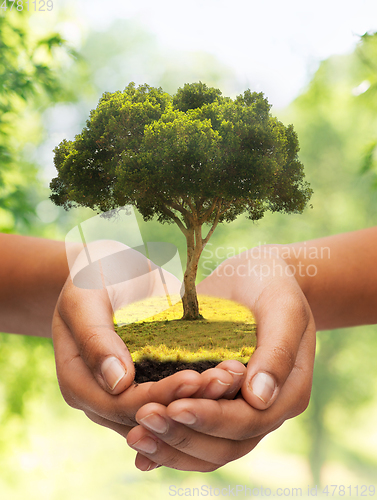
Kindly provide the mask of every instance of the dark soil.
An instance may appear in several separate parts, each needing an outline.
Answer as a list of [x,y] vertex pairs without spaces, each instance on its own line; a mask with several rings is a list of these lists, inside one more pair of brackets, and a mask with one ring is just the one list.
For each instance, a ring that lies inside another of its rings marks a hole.
[[135,383],[139,384],[140,383],[154,381],[158,381],[175,373],[184,370],[194,370],[201,373],[208,369],[216,367],[220,361],[206,360],[202,360],[195,362],[172,362],[168,361],[164,362],[158,362],[151,359],[144,359],[135,363]]

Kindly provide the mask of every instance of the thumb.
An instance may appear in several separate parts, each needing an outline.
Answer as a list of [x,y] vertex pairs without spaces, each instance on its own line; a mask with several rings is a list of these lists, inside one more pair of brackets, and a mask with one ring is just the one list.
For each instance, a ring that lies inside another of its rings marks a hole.
[[131,385],[134,379],[134,367],[130,353],[124,343],[116,333],[113,320],[114,306],[118,302],[131,303],[149,294],[152,282],[149,262],[145,256],[121,243],[109,240],[101,240],[89,244],[78,256],[71,267],[69,276],[59,298],[53,328],[53,334],[57,340],[56,345],[60,345],[57,338],[59,334],[59,321],[65,324],[73,338],[80,356],[92,372],[93,376],[101,387],[112,394],[119,394]]
[[89,368],[94,378],[103,389],[112,394],[119,394],[131,385],[134,379],[134,367],[131,356],[126,346],[117,334],[114,327],[112,309],[106,290],[81,290],[67,283],[58,302],[53,323],[53,336],[55,344],[60,345],[54,337],[60,334],[62,322],[66,325],[75,343],[80,356]]
[[314,323],[309,307],[301,290],[290,283],[285,287],[280,281],[279,286],[266,288],[259,297],[254,309],[257,325],[257,344],[256,349],[248,364],[246,378],[242,388],[242,394],[245,400],[256,409],[264,410],[271,406],[277,398],[281,389],[294,367],[302,338],[308,328],[315,328]]

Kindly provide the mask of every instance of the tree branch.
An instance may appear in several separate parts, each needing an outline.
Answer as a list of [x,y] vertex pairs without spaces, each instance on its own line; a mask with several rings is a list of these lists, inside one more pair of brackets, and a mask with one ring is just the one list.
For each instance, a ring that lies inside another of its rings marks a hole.
[[[211,214],[215,208],[219,200],[219,198],[217,197],[215,197],[211,205],[205,212],[198,222],[202,225],[208,218]],[[221,200],[220,202],[220,207],[221,205]]]
[[193,222],[193,218],[189,211],[182,207],[182,206],[175,202],[169,202],[170,207],[180,212],[185,217],[192,223]]
[[173,220],[178,226],[186,237],[187,237],[188,233],[188,229],[186,228],[182,222],[170,209],[163,205],[161,208],[162,212]]
[[188,213],[192,216],[190,223],[195,223],[195,219],[197,215],[197,211],[190,199],[187,195],[182,195],[182,199],[189,207],[192,213],[191,212],[191,215],[189,211],[186,212]]
[[221,204],[222,204],[221,200],[220,200],[218,208],[215,219],[213,223],[211,228],[207,234],[206,238],[203,239],[203,247],[206,245],[214,231],[218,224],[221,214]]
[[196,209],[192,203],[189,197],[187,197],[187,203],[189,206],[193,214],[196,214]]
[[195,203],[197,213],[200,213],[201,209],[202,209],[203,203],[205,200],[203,197]]
[[224,204],[220,205],[223,207],[223,210],[220,210],[220,215],[222,215],[227,212],[231,204],[231,202],[227,203],[229,204]]

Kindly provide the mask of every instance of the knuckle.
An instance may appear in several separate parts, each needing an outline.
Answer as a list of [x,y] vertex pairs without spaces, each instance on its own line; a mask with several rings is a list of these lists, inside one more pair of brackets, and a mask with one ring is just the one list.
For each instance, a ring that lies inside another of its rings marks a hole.
[[198,472],[213,472],[220,468],[222,466],[215,464],[209,463],[207,467],[206,465],[206,468],[202,467],[203,468],[198,469]]
[[176,452],[173,452],[168,455],[161,457],[154,457],[153,460],[155,460],[162,465],[169,468],[179,470],[186,470],[183,468],[184,462],[182,459]]
[[[244,408],[238,406],[238,417],[232,429],[231,439],[235,441],[242,441],[248,439],[253,435],[254,429],[250,420],[245,414]],[[227,422],[229,421],[230,415],[225,409],[233,406],[234,401],[238,402],[238,399],[225,402],[225,404],[220,406],[217,419],[210,430],[214,435],[222,436],[229,439],[229,435]],[[247,402],[247,409],[251,408]],[[226,433],[222,432],[226,429]]]
[[299,409],[299,413],[302,413],[308,408],[310,400],[310,395],[307,395],[306,398],[303,398],[302,403]]
[[291,372],[295,364],[295,357],[294,353],[290,347],[285,342],[280,345],[273,347],[271,352],[272,362],[272,366],[282,366],[287,369],[287,373]]
[[74,294],[72,288],[67,282],[64,286],[57,303],[57,308],[59,312],[63,317],[69,314],[73,307],[76,309],[79,304],[75,293]]
[[249,439],[255,435],[256,434],[257,434],[256,430],[249,427],[247,428],[241,428],[236,430],[233,437],[236,441],[243,441]]
[[173,437],[170,441],[170,445],[175,448],[181,450],[185,450],[191,448],[192,444],[192,439],[188,436],[176,436],[178,437]]
[[297,402],[293,410],[293,415],[291,416],[295,417],[299,415],[305,411],[308,407],[310,401],[311,391],[311,381],[305,381],[305,382],[302,386],[297,392]]
[[101,344],[101,335],[97,332],[93,330],[80,344],[80,352],[84,354],[86,358],[89,362],[95,358]]
[[218,465],[222,466],[228,463],[238,459],[242,454],[240,450],[241,446],[241,442],[239,441],[232,441],[228,443],[227,444],[221,455],[220,462],[220,464]]
[[307,409],[309,403],[309,399],[304,399],[306,400],[300,400],[295,406],[291,414],[290,418],[292,418],[296,417],[302,413]]
[[285,304],[284,303],[285,308],[289,313],[290,317],[294,318],[295,321],[305,324],[305,328],[309,321],[309,312],[301,296],[300,297],[297,291],[296,293],[287,295],[284,300]]
[[82,409],[78,399],[75,395],[75,392],[69,377],[67,375],[69,372],[71,363],[75,360],[77,356],[75,356],[67,360],[62,361],[61,363],[57,363],[57,375],[60,391],[65,402],[71,407],[75,409]]
[[310,392],[308,391],[303,391],[303,392],[297,405],[296,410],[297,411],[295,415],[296,416],[304,412],[307,408],[309,404],[310,400]]
[[68,390],[61,386],[60,387],[61,393],[64,400],[69,406],[75,409],[80,409],[80,407],[77,400],[74,396],[71,391]]

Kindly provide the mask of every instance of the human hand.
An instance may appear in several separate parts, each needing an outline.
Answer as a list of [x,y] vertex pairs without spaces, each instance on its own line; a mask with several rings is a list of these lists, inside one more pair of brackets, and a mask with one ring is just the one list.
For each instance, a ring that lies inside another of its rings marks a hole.
[[[117,242],[111,241],[101,241],[90,244],[79,256],[76,260],[58,301],[53,320],[53,337],[58,378],[63,397],[70,406],[83,410],[91,420],[115,430],[125,436],[136,423],[135,418],[136,411],[142,406],[150,402],[157,402],[166,405],[178,398],[186,398],[192,396],[215,398],[222,397],[231,397],[239,388],[242,381],[240,377],[229,372],[225,369],[212,369],[201,375],[196,372],[187,370],[173,375],[156,383],[133,384],[134,374],[134,367],[129,351],[114,329],[113,312],[127,304],[147,297],[158,296],[165,294],[158,270],[151,271],[149,260],[142,255]],[[107,256],[117,254],[127,249],[127,261],[123,271],[125,282],[97,288],[98,282],[105,284],[111,282],[109,278],[114,272],[118,272],[119,259],[110,259],[110,264],[104,265]],[[73,281],[80,271],[88,267],[87,251],[92,262],[102,262],[102,266],[92,267],[81,288],[74,285]],[[170,294],[178,293],[181,285],[175,277],[164,271],[164,277]]]
[[[129,445],[138,451],[135,463],[140,470],[149,470],[159,465],[163,465],[184,470],[212,471],[223,465],[244,455],[253,449],[265,435],[279,427],[285,420],[294,417],[306,409],[310,397],[315,348],[315,326],[313,317],[305,297],[299,285],[287,263],[267,247],[264,255],[256,258],[249,252],[226,261],[197,287],[199,293],[218,296],[242,303],[252,309],[257,322],[257,347],[247,366],[247,373],[242,386],[242,393],[233,400],[202,400],[191,398],[172,402],[168,405],[150,403],[139,409],[135,416],[139,426],[132,429],[127,438]],[[237,368],[234,364],[233,371],[242,371],[243,366],[239,363]],[[159,432],[152,424],[160,421]],[[148,446],[142,450],[143,443]]]

